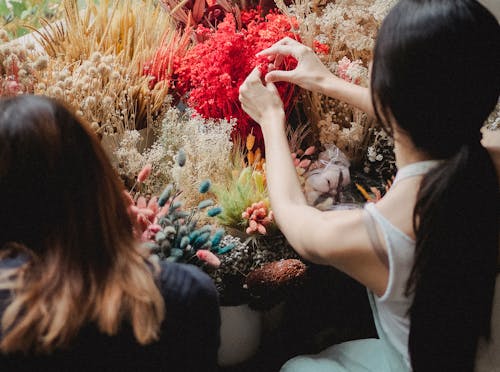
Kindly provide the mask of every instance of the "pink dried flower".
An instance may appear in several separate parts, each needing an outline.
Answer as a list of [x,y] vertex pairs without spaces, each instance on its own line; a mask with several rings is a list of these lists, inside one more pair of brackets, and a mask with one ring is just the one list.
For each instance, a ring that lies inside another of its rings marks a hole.
[[263,235],[267,234],[267,231],[265,227],[261,224],[259,224],[257,228],[258,232]]
[[123,195],[128,205],[127,211],[134,226],[134,233],[136,238],[144,241],[148,241],[154,239],[154,234],[152,234],[156,228],[158,220],[168,212],[168,205],[166,205],[162,208],[159,207],[156,196],[148,200],[145,197],[141,196],[135,202],[128,191],[124,191]]
[[272,213],[267,207],[263,201],[259,201],[261,202],[254,203],[249,207],[242,213],[242,218],[248,220],[248,226],[246,230],[247,234],[259,233],[263,235],[267,234],[267,230],[265,226],[270,224],[273,220]]
[[221,263],[219,258],[214,254],[211,252],[207,250],[198,250],[196,253],[197,258],[204,262],[205,262],[211,267],[215,268],[219,268]]
[[311,146],[309,147],[305,150],[304,155],[309,156],[315,153],[316,149],[315,146]]
[[142,234],[141,237],[141,241],[145,242],[152,241],[154,240],[156,235],[162,228],[160,225],[156,224],[150,224]]
[[337,75],[342,79],[355,84],[360,84],[361,80],[358,72],[356,73],[362,65],[362,63],[360,60],[352,61],[347,57],[343,57],[338,63],[337,71]]
[[137,200],[136,204],[138,208],[143,209],[143,208],[147,208],[147,202],[145,197],[144,196],[140,196]]
[[350,80],[347,74],[347,71],[350,65],[351,61],[347,57],[343,57],[338,63],[337,71],[337,75],[342,79],[345,80],[350,81]]
[[159,209],[158,202],[158,198],[155,196],[148,201],[147,208],[152,210],[153,212],[158,213]]
[[146,164],[139,173],[138,175],[137,182],[142,183],[148,178],[151,173],[152,169],[152,165],[150,164]]
[[305,169],[305,168],[309,167],[310,163],[311,165],[311,160],[309,159],[305,159],[301,160],[298,166]]

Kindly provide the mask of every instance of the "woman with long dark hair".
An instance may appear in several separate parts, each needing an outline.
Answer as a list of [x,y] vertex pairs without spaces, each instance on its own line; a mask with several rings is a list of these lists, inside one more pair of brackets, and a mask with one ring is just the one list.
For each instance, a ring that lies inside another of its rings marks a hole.
[[134,236],[121,183],[94,134],[71,111],[52,99],[34,96],[20,96],[0,100],[0,308],[0,369],[7,371],[109,371],[140,371],[163,370],[176,371],[215,370],[219,335],[219,315],[217,294],[210,278],[195,267],[164,263],[153,264],[141,250]]
[[[246,112],[262,126],[266,147],[267,178],[272,207],[278,224],[291,244],[300,255],[314,262],[335,266],[368,287],[379,339],[355,341],[334,346],[317,355],[297,357],[285,364],[282,371],[473,371],[475,366],[486,365],[481,356],[500,355],[500,323],[491,328],[492,316],[500,312],[499,251],[499,176],[488,152],[480,143],[480,128],[497,102],[500,90],[500,26],[492,14],[475,0],[400,0],[382,23],[375,48],[370,89],[354,86],[331,75],[310,49],[290,39],[284,39],[262,53],[277,67],[282,56],[293,55],[298,61],[297,69],[290,71],[273,70],[267,74],[263,84],[258,68],[252,72],[240,89],[240,99]],[[308,206],[301,191],[290,156],[284,125],[284,115],[281,101],[274,85],[275,81],[286,81],[348,102],[375,116],[394,135],[396,160],[399,171],[389,192],[377,204],[368,204],[363,210],[322,212]],[[496,368],[490,364],[485,370]]]

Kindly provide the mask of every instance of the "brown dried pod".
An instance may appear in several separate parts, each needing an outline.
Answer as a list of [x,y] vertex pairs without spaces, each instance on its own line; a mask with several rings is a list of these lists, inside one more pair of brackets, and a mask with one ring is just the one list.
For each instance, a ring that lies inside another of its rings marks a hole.
[[265,264],[262,268],[254,270],[247,275],[246,280],[246,285],[250,290],[257,289],[276,289],[296,283],[296,281],[300,279],[305,275],[307,267],[303,262],[297,259],[286,259]]

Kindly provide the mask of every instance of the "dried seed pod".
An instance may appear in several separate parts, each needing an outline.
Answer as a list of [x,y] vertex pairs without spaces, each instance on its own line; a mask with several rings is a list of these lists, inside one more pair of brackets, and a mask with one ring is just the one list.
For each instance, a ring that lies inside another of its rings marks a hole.
[[288,259],[273,262],[266,264],[261,268],[250,272],[246,278],[245,282],[249,289],[254,288],[260,288],[274,289],[292,284],[305,275],[307,267],[303,262],[297,259]]

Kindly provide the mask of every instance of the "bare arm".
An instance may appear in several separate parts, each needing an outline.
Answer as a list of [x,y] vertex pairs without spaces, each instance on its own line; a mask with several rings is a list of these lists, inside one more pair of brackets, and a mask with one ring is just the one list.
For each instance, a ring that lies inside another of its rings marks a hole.
[[297,174],[290,155],[285,129],[285,117],[281,100],[273,83],[262,84],[259,69],[254,69],[240,89],[240,100],[245,111],[261,125],[266,146],[266,174],[270,199],[274,214],[279,227],[299,255],[315,263],[335,266],[361,282],[378,294],[384,293],[388,276],[387,271],[376,255],[371,246],[368,235],[362,221],[361,211],[346,211],[322,212],[307,205],[298,180]]
[[338,99],[359,109],[371,117],[375,116],[369,89],[345,81],[331,74],[330,79],[324,80],[316,91],[330,97]]
[[[374,116],[374,112],[369,89],[345,81],[332,74],[322,63],[312,49],[290,38],[284,38],[269,48],[258,54],[268,56],[273,63],[271,65],[272,70],[265,77],[266,82],[272,82],[285,81],[298,85],[304,89],[323,94],[330,97],[335,98],[354,106],[371,116]],[[288,71],[278,70],[284,56],[292,56],[297,59],[298,65],[294,70]]]

